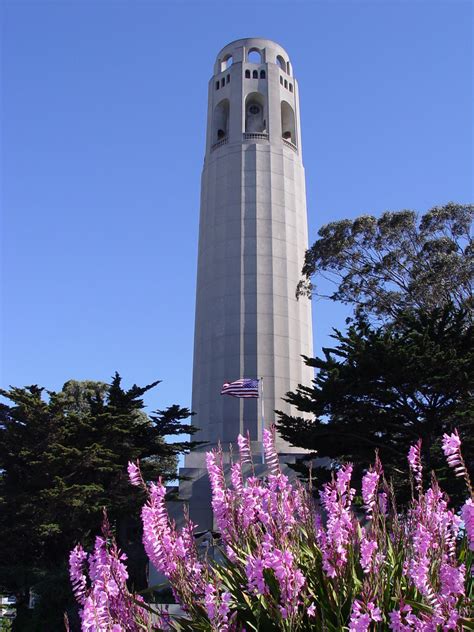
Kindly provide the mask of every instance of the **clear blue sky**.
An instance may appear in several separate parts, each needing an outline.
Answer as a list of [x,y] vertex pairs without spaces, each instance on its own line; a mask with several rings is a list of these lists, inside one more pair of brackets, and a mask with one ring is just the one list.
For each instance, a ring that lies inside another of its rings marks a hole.
[[[274,39],[288,50],[300,85],[304,163],[306,167],[310,241],[323,223],[360,214],[412,208],[421,212],[450,200],[472,201],[472,3],[459,1],[339,2],[266,2],[54,1],[4,0],[2,73],[3,341],[1,386],[37,383],[56,390],[69,378],[107,380],[118,369],[127,385],[162,379],[164,383],[146,400],[151,408],[177,403],[190,406],[200,181],[205,137],[207,87],[216,53],[227,43],[241,37],[261,36]],[[326,342],[332,326],[342,324],[343,311],[333,304],[314,304],[315,349]]]

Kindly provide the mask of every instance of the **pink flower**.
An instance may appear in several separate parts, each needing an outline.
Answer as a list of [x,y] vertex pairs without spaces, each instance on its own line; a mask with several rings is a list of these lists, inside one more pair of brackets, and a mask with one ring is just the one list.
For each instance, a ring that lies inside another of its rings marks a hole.
[[360,562],[365,574],[371,571],[373,566],[373,558],[374,554],[377,549],[377,541],[367,539],[363,537],[360,544]]
[[457,429],[450,435],[444,433],[442,441],[442,445],[444,453],[447,458],[448,465],[453,468],[457,477],[463,477],[467,476],[467,472],[461,452],[461,442]]
[[216,589],[212,584],[208,583],[205,588],[205,593],[204,602],[207,614],[212,622],[216,615]]
[[468,499],[463,506],[461,510],[461,515],[464,522],[465,527],[470,550],[474,552],[474,504],[472,499]]
[[[342,466],[320,492],[322,511],[317,512],[301,486],[294,486],[281,471],[271,432],[266,429],[263,438],[269,470],[260,476],[242,476],[243,463],[251,457],[249,440],[239,436],[240,461],[224,471],[221,450],[208,453],[206,458],[212,491],[212,505],[218,529],[222,535],[222,547],[231,562],[222,566],[219,561],[199,558],[194,532],[195,528],[187,516],[180,530],[169,517],[165,502],[166,490],[161,480],[147,487],[143,481],[138,463],[129,463],[128,470],[131,484],[144,486],[149,497],[142,511],[144,545],[151,562],[168,578],[176,599],[196,625],[217,632],[233,632],[241,627],[240,618],[245,616],[245,609],[266,608],[277,628],[308,629],[322,625],[323,612],[316,608],[315,577],[338,607],[351,594],[352,607],[349,614],[345,605],[339,627],[352,632],[366,632],[381,628],[401,632],[428,632],[456,630],[469,612],[466,584],[467,564],[461,564],[467,543],[458,537],[463,520],[470,548],[474,549],[474,506],[472,498],[461,509],[462,520],[449,506],[448,499],[434,479],[425,493],[422,488],[421,442],[411,447],[408,457],[418,491],[407,512],[393,515],[393,520],[383,520],[388,502],[387,493],[379,492],[382,468],[378,459],[362,480],[362,496],[370,522],[364,519],[359,524],[352,506],[355,490],[351,488],[352,465]],[[149,628],[150,620],[138,597],[128,592],[125,557],[113,542],[109,527],[96,541],[93,554],[88,556],[79,545],[70,553],[70,573],[74,593],[81,607],[82,631],[134,632]],[[462,460],[458,434],[446,435],[442,445],[455,468]],[[413,600],[412,606],[392,601],[401,595]],[[162,615],[160,625],[167,627]]]
[[410,617],[412,610],[411,606],[407,605],[402,602],[399,610],[395,610],[389,613],[390,623],[390,629],[394,632],[410,632],[414,629],[410,622]]
[[202,574],[202,566],[198,560],[197,551],[193,534],[194,525],[187,519],[179,534],[176,530],[175,525],[170,522],[165,503],[166,490],[160,479],[157,484],[151,484],[149,488],[149,498],[142,510],[143,536],[143,542],[147,555],[155,567],[171,581],[175,596],[180,603],[180,587],[187,583],[192,586],[193,593],[198,596],[204,594],[204,588]]
[[84,568],[85,563],[87,559],[87,554],[79,543],[71,552],[69,558],[70,577],[73,589],[73,593],[79,604],[85,604],[87,583]]
[[243,488],[243,481],[242,476],[241,463],[234,463],[231,467],[231,481],[234,488],[239,494],[242,494]]
[[345,494],[348,490],[351,478],[353,468],[352,464],[348,464],[343,466],[337,471],[336,478],[336,486],[338,491],[341,495]]
[[265,455],[265,459],[268,465],[270,470],[273,474],[277,474],[280,472],[280,468],[278,456],[274,445],[274,441],[273,432],[265,429],[263,431],[263,443]]
[[371,621],[377,622],[382,620],[380,609],[372,602],[368,602],[365,606],[360,600],[355,600],[353,604],[349,626],[349,632],[368,632]]
[[381,621],[382,619],[381,612],[380,608],[376,606],[373,602],[369,601],[366,606],[367,610],[370,615],[372,621],[377,622]]
[[[142,599],[138,597],[132,597],[128,591],[126,583],[128,575],[124,562],[127,557],[120,552],[111,536],[106,517],[103,526],[103,537],[96,537],[95,545],[93,553],[87,556],[80,547],[76,547],[71,554],[71,574],[75,595],[79,602],[83,607],[80,612],[83,632],[100,632],[101,630],[137,632],[141,629],[146,629],[151,622],[148,613],[136,602]],[[88,557],[89,567],[90,588],[86,588],[86,578],[83,569],[86,556]]]
[[368,517],[371,517],[376,501],[376,491],[380,475],[378,471],[372,470],[365,474],[362,480],[362,496],[364,503],[366,507]]
[[237,440],[239,448],[241,463],[252,463],[252,459],[251,454],[249,436],[245,437],[239,433]]
[[421,487],[422,479],[421,449],[421,438],[416,444],[410,447],[408,454],[408,461],[418,487]]
[[[394,632],[437,632],[439,626],[444,620],[436,615],[431,616],[426,614],[421,614],[419,617],[412,613],[412,607],[401,602],[399,610],[394,610],[389,613],[390,623],[390,629]],[[451,628],[443,626],[443,630],[450,630]]]
[[424,596],[429,597],[433,593],[429,582],[430,560],[425,556],[422,557],[411,559],[408,568],[408,574],[415,586]]
[[276,578],[280,587],[282,604],[288,614],[290,615],[296,612],[298,607],[300,593],[306,581],[302,573],[296,566],[293,553],[288,550],[281,550],[275,547],[271,552],[267,553],[264,559],[264,564],[266,568],[271,568],[274,572]]
[[388,504],[388,498],[386,493],[381,491],[378,495],[378,505],[380,513],[384,516],[386,516],[387,512]]
[[212,625],[212,629],[221,632],[226,632],[229,630],[228,621],[229,621],[230,605],[232,597],[230,593],[225,591],[220,594],[217,588],[209,582],[205,587],[204,605],[206,610],[207,615]]
[[442,445],[445,456],[448,457],[453,456],[459,453],[461,442],[457,429],[450,435],[443,433]]
[[347,561],[347,553],[354,530],[353,517],[351,510],[351,503],[354,491],[350,486],[350,479],[353,467],[349,465],[343,467],[337,472],[336,479],[325,485],[320,493],[321,502],[328,515],[326,529],[319,529],[318,534],[319,544],[322,550],[323,562],[323,568],[329,577],[335,577],[343,568]]
[[426,556],[430,549],[432,545],[433,538],[430,530],[421,522],[417,522],[415,532],[413,536],[413,545],[416,552],[418,556]]
[[231,602],[232,598],[231,594],[225,590],[221,595],[221,602],[219,606],[219,615],[222,621],[223,620],[226,624],[228,620],[228,615],[230,611],[230,607],[229,606]]
[[246,574],[247,576],[249,589],[255,594],[264,595],[268,592],[263,573],[265,566],[263,560],[259,557],[249,556],[246,566]]
[[445,625],[443,626],[443,630],[458,630],[458,622],[460,618],[459,611],[452,609],[450,613]]
[[441,588],[440,593],[443,596],[455,595],[456,596],[465,594],[464,588],[465,574],[465,567],[463,563],[459,568],[446,563],[442,563],[440,569],[439,575],[440,575]]
[[222,535],[224,541],[228,542],[233,532],[231,517],[231,506],[230,499],[231,497],[226,488],[222,460],[222,451],[213,451],[206,453],[206,463],[212,491],[212,506],[216,521],[217,526]]
[[144,486],[144,482],[140,470],[138,460],[136,464],[130,461],[129,461],[127,467],[130,483],[135,486],[139,487]]
[[150,495],[148,501],[142,509],[143,535],[143,541],[146,553],[153,564],[159,571],[168,576],[174,571],[169,555],[169,546],[171,538],[164,498],[166,494],[166,490],[160,479],[157,484],[150,485]]

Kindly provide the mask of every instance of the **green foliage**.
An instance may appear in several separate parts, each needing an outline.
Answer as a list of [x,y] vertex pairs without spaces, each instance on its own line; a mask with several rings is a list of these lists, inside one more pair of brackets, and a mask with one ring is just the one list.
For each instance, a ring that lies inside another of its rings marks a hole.
[[[332,337],[336,342],[333,348],[323,348],[324,357],[305,360],[318,371],[311,387],[300,386],[284,399],[297,409],[312,417],[292,416],[279,412],[278,429],[283,438],[295,446],[308,449],[335,460],[354,462],[359,475],[373,459],[374,451],[378,450],[388,476],[393,477],[399,492],[405,483],[405,497],[408,485],[403,466],[409,446],[419,437],[423,440],[423,458],[426,466],[435,471],[454,499],[461,491],[447,474],[440,444],[442,434],[457,426],[463,437],[465,454],[468,464],[472,465],[474,441],[472,386],[474,377],[473,328],[470,315],[466,310],[447,305],[444,309],[427,312],[419,310],[401,315],[395,323],[376,328],[360,318],[344,332],[336,331]],[[324,470],[319,469],[319,476],[324,476]]]
[[367,215],[351,220],[343,220],[324,225],[319,232],[319,238],[306,253],[303,278],[298,287],[297,295],[321,295],[311,281],[313,277],[329,279],[337,288],[328,298],[353,305],[357,314],[392,319],[408,309],[422,308],[428,310],[444,306],[448,302],[473,308],[472,283],[473,249],[470,235],[474,206],[451,203],[444,206],[435,207],[419,218],[414,211],[386,212],[379,218]]
[[[140,496],[131,490],[126,475],[127,461],[140,459],[144,476],[149,480],[161,476],[166,480],[176,479],[177,455],[194,447],[194,442],[165,443],[165,437],[196,432],[193,427],[183,422],[191,415],[188,409],[175,406],[148,415],[144,413],[143,395],[156,386],[158,382],[141,387],[134,385],[128,390],[122,389],[120,376],[116,374],[110,383],[68,381],[60,392],[47,391],[35,385],[23,388],[11,388],[0,393],[9,402],[0,404],[0,577],[0,584],[12,591],[23,593],[25,601],[29,587],[37,585],[51,596],[55,591],[50,581],[58,574],[64,573],[70,549],[80,540],[90,544],[101,523],[103,507],[107,506],[122,545],[127,548],[132,528],[136,531],[135,540],[140,540],[139,519]],[[145,555],[141,553],[141,577],[133,579],[139,584],[145,581]],[[62,621],[62,610],[58,610],[57,621]]]

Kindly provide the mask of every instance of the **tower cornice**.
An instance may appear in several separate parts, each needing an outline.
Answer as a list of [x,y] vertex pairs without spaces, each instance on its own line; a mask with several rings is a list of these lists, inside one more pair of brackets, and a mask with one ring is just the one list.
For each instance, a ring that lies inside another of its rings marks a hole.
[[255,37],[257,38],[242,38],[231,42],[221,49],[217,55],[214,67],[214,75],[218,74],[224,70],[228,59],[231,58],[233,63],[241,63],[247,61],[249,53],[259,51],[261,55],[261,61],[264,63],[285,64],[287,74],[291,76],[292,72],[289,55],[285,49],[281,45],[271,39]]

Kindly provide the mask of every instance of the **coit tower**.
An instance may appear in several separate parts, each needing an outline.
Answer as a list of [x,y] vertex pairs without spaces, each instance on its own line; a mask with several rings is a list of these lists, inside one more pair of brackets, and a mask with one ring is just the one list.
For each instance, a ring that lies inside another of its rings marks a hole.
[[[248,431],[256,453],[261,441],[261,401],[257,399],[240,399],[220,395],[222,384],[242,378],[263,378],[265,426],[274,423],[274,409],[292,411],[281,398],[300,383],[311,384],[312,370],[304,364],[301,355],[313,356],[311,306],[307,299],[296,300],[295,293],[307,246],[307,218],[298,90],[289,54],[279,45],[268,39],[250,38],[231,42],[218,53],[209,85],[206,148],[202,180],[195,327],[192,408],[197,414],[192,423],[201,429],[195,438],[208,442],[205,451],[220,441],[224,448],[240,434]],[[187,455],[186,466],[198,466],[199,452]],[[294,451],[278,438],[277,447],[282,454]]]

